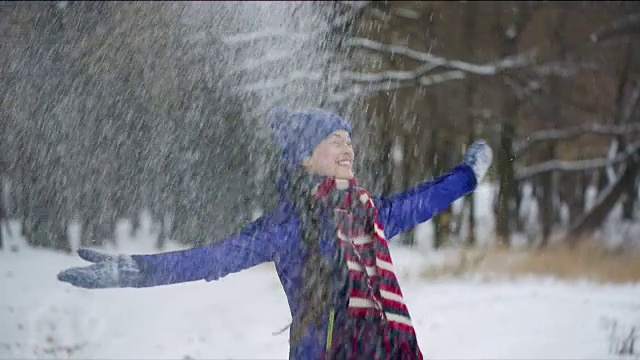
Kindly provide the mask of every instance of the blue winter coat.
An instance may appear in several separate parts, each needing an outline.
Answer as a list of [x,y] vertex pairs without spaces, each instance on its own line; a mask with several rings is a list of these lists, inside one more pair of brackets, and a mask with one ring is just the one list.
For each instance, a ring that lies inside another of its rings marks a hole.
[[[262,263],[273,261],[287,297],[293,319],[299,318],[303,305],[299,301],[302,290],[302,266],[303,250],[300,238],[299,221],[291,205],[283,197],[276,209],[249,224],[239,233],[208,246],[149,255],[132,255],[141,266],[145,281],[139,287],[146,287],[201,280],[211,281]],[[460,164],[447,173],[430,181],[421,184],[410,190],[388,197],[374,197],[374,202],[379,210],[380,220],[384,227],[387,239],[430,219],[433,215],[449,207],[453,201],[474,190],[477,184],[473,171],[467,164]],[[297,344],[290,346],[289,359],[307,359],[318,358],[325,348],[325,342],[320,342],[316,339],[326,339],[328,321],[319,330],[312,328],[308,329]],[[331,245],[321,243],[321,251]]]

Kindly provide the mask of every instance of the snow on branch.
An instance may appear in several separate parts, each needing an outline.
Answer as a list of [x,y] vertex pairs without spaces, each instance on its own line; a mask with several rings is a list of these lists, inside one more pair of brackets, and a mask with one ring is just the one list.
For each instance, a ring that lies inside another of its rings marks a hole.
[[635,13],[637,14],[632,14],[622,19],[617,20],[605,27],[591,34],[590,37],[592,42],[597,42],[605,40],[611,38],[619,36],[640,34],[640,13]]
[[288,50],[272,50],[265,55],[260,57],[254,58],[255,57],[248,58],[236,66],[235,66],[229,71],[232,73],[243,71],[253,70],[262,66],[270,64],[270,63],[288,59],[292,56],[292,52]]
[[540,76],[545,76],[554,75],[564,77],[568,77],[576,75],[580,71],[584,70],[591,71],[598,71],[603,70],[597,64],[593,63],[586,62],[578,63],[574,63],[557,61],[546,63],[533,67],[533,72]]
[[374,51],[402,55],[415,60],[437,67],[453,70],[457,70],[472,74],[481,75],[496,75],[505,70],[521,68],[531,65],[535,57],[535,52],[527,52],[485,64],[477,64],[456,60],[452,60],[415,50],[403,45],[386,44],[360,37],[354,37],[346,41],[347,46],[363,48]]
[[380,92],[388,92],[409,87],[415,87],[416,83],[420,86],[430,86],[449,81],[464,79],[466,74],[458,69],[437,74],[420,76],[421,77],[409,77],[403,81],[386,81],[375,82],[371,81],[372,84],[365,85],[355,84],[346,90],[341,92],[337,92],[330,95],[328,99],[328,103],[340,103],[357,97]]
[[514,142],[514,152],[519,155],[526,151],[534,145],[540,142],[556,140],[563,140],[580,136],[586,134],[594,134],[615,136],[618,135],[626,135],[631,133],[640,131],[640,123],[635,123],[631,124],[621,125],[616,126],[597,124],[588,124],[567,129],[551,129],[534,132],[525,139]]
[[[414,71],[389,71],[375,74],[359,73],[345,71],[341,75],[344,79],[352,81],[354,83],[344,91],[336,92],[328,96],[328,103],[340,103],[358,97],[380,92],[387,92],[409,87],[422,86],[431,86],[449,81],[465,79],[465,73],[458,70],[446,71],[438,74],[426,75],[423,73],[428,72],[425,65],[424,69],[419,68]],[[240,85],[234,89],[244,93],[272,90],[276,88],[283,87],[290,83],[297,81],[323,81],[323,72],[319,71],[312,72],[306,71],[294,71],[289,74],[289,76]]]
[[640,150],[640,142],[636,142],[630,146],[623,152],[612,158],[598,158],[586,160],[571,161],[553,160],[548,161],[521,169],[516,174],[516,180],[521,181],[539,174],[552,171],[560,171],[567,172],[593,170],[627,161],[631,157],[636,155]]
[[412,71],[395,71],[391,70],[374,73],[350,72],[350,71],[344,73],[344,78],[355,82],[364,83],[373,83],[391,81],[405,81],[417,79],[428,73],[437,67],[436,65],[428,64],[419,67]]
[[319,81],[323,80],[323,72],[319,71],[312,72],[306,71],[293,71],[286,77],[276,78],[242,85],[235,88],[237,90],[241,92],[256,92],[266,90],[270,90],[276,88],[285,86],[290,83],[301,80]]
[[627,123],[631,117],[633,111],[637,105],[640,98],[640,80],[636,80],[635,85],[631,93],[623,105],[621,117],[621,123]]
[[320,35],[326,30],[320,29],[308,32],[292,31],[292,29],[282,28],[267,28],[257,31],[240,33],[224,36],[220,39],[224,44],[231,45],[247,45],[244,43],[274,38],[291,38],[289,39],[301,38],[305,39],[314,36]]
[[538,81],[532,80],[526,81],[525,80],[526,84],[522,84],[523,81],[517,79],[506,74],[503,78],[503,83],[513,90],[514,94],[516,94],[517,98],[521,100],[533,93],[540,90],[541,85]]

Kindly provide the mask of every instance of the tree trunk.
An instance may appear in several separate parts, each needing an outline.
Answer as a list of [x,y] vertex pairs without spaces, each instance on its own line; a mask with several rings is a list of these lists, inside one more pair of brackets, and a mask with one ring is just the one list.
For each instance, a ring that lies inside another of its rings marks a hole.
[[100,218],[100,215],[95,215],[89,214],[84,218],[81,234],[81,246],[102,246],[105,240],[113,242],[114,240],[115,220],[108,218]]
[[[496,227],[496,235],[499,246],[506,248],[510,246],[511,227],[512,219],[515,215],[513,207],[513,201],[516,185],[513,166],[514,158],[512,146],[515,135],[515,129],[512,123],[506,121],[502,126],[500,137],[500,146],[498,150],[497,162],[497,167],[500,185],[497,202]],[[511,116],[515,116],[510,109]],[[511,117],[507,116],[508,120]]]
[[476,234],[476,230],[475,207],[475,197],[474,193],[470,193],[465,199],[466,205],[468,209],[468,220],[469,224],[466,244],[470,247],[474,247],[477,243]]
[[[469,59],[475,59],[476,40],[477,26],[476,22],[478,18],[478,2],[464,2],[464,28],[463,26],[464,36],[463,38],[466,43],[465,51]],[[477,91],[477,81],[474,76],[466,80],[465,95],[465,104],[467,111],[467,115],[468,145],[472,144],[476,137],[476,119],[474,113],[475,106],[474,97]],[[475,218],[475,206],[474,202],[475,196],[475,192],[466,196],[464,207],[468,208],[468,224],[469,224],[467,237],[465,242],[467,246],[472,247],[476,245]]]
[[[624,196],[622,203],[623,208],[622,219],[630,221],[634,220],[635,210],[635,206],[638,200],[638,193],[639,189],[638,184],[640,180],[640,173],[637,167],[634,167],[625,185]],[[625,105],[629,105],[628,113],[631,118],[634,113],[639,115],[638,109],[640,109],[639,103],[636,96],[636,99],[631,98],[627,100],[630,102],[625,101]],[[640,86],[640,79],[634,79],[634,88],[630,97],[634,96],[633,93],[634,89],[636,92]],[[636,46],[631,45],[629,49],[630,53],[629,57],[635,55]],[[621,145],[627,145],[629,141],[624,141],[624,137],[619,137],[618,139]],[[626,116],[624,113],[622,117]]]
[[81,222],[80,243],[81,247],[94,246],[96,245],[94,223],[84,216],[82,223]]
[[[394,185],[393,178],[395,171],[395,165],[393,155],[394,137],[399,129],[387,129],[388,124],[384,120],[386,119],[384,115],[390,111],[391,100],[388,95],[382,94],[376,95],[376,110],[373,115],[373,119],[376,123],[371,125],[375,132],[380,145],[380,150],[375,159],[372,159],[373,163],[372,175],[375,186],[381,188],[382,194],[387,196],[392,193]],[[404,157],[406,160],[406,153]]]
[[[434,247],[438,249],[449,243],[451,239],[452,232],[453,212],[452,206],[451,205],[434,217],[434,222],[438,224],[434,230],[436,235],[434,243]],[[439,145],[438,148],[438,166],[436,167],[437,175],[441,175],[445,170],[451,167],[451,153],[450,149],[455,148],[452,142],[448,140],[438,143],[433,143]]]
[[[403,159],[402,184],[404,189],[408,189],[415,185],[413,179],[412,163],[413,157],[414,139],[410,136],[405,135],[404,140],[403,154],[404,153]],[[401,241],[406,245],[413,246],[415,243],[415,234],[413,229],[411,229],[406,231]]]
[[[545,186],[549,185],[545,201],[550,207],[550,218],[546,219],[549,223],[543,226],[543,240],[541,244],[542,248],[546,247],[551,232],[554,225],[560,223],[562,209],[560,200],[558,180],[559,173],[554,172],[546,173]],[[561,80],[557,77],[550,77],[549,82],[550,91],[549,118],[553,123],[553,129],[559,124],[567,122],[563,114],[561,100],[563,90]],[[567,19],[572,13],[566,10],[561,10],[556,19],[553,34],[553,41],[558,45],[557,56],[560,61],[566,61],[567,55],[567,42],[565,38],[566,33]],[[548,160],[556,159],[556,143],[552,142],[548,148]]]
[[4,246],[3,232],[3,228],[6,221],[7,225],[6,226],[7,228],[7,232],[8,230],[9,225],[6,219],[6,214],[5,216],[4,206],[2,201],[0,201],[0,250],[2,250]]
[[3,231],[3,227],[6,222],[7,233],[9,230],[8,215],[8,211],[4,210],[9,206],[6,206],[5,201],[5,183],[4,170],[3,165],[1,160],[0,162],[0,251],[4,246]]
[[[557,185],[559,197],[561,202],[566,204],[568,209],[568,219],[573,219],[583,213],[585,209],[586,193],[587,189],[590,184],[590,173],[586,172],[574,174],[561,174]],[[570,177],[569,179],[565,179],[565,177]]]
[[[633,41],[628,41],[626,55],[618,85],[614,116],[614,124],[624,124],[629,122],[638,106],[637,92],[640,85],[640,80],[633,77],[637,70],[635,58],[636,58],[636,47]],[[627,177],[621,180],[625,183],[621,184],[623,191],[622,205],[623,209],[622,218],[625,220],[633,220],[635,203],[637,200],[637,184],[638,170],[635,166],[630,169]],[[617,146],[617,153],[622,152],[629,143],[629,137],[624,135],[620,135],[615,138]],[[630,87],[632,89],[627,96],[627,89]],[[632,162],[637,165],[637,160]],[[603,171],[603,175],[606,175],[606,171]]]
[[[518,190],[515,178],[514,165],[515,155],[513,149],[513,143],[515,139],[518,121],[518,116],[521,100],[511,89],[505,87],[503,93],[503,120],[501,124],[500,143],[497,156],[497,167],[500,185],[496,217],[496,234],[498,245],[506,248],[510,247],[511,226],[518,216],[514,208],[514,202]],[[496,29],[501,40],[501,56],[515,55],[518,51],[518,42],[520,36],[531,19],[534,9],[531,3],[525,2],[496,2],[495,9],[501,14],[496,17],[498,21]],[[505,23],[499,20],[505,16],[510,17],[514,8],[518,10],[513,17]],[[513,31],[513,36],[509,34]]]
[[59,211],[58,210],[46,205],[35,209],[31,215],[32,220],[27,227],[28,236],[27,240],[30,245],[37,248],[51,248],[67,252],[71,252],[70,242],[68,241],[66,223],[61,221],[56,215]]
[[164,216],[160,216],[159,221],[159,229],[158,236],[156,244],[156,249],[160,251],[161,250],[165,248],[167,237],[167,230],[166,232],[167,227],[166,225],[167,221],[166,220],[167,216],[165,214]]
[[139,208],[135,208],[135,210],[131,212],[131,229],[130,236],[133,237],[137,234],[141,227],[140,210]]
[[[540,249],[544,249],[548,245],[548,241],[551,234],[554,222],[555,216],[554,196],[556,192],[555,193],[553,178],[555,172],[548,172],[541,175],[541,180],[542,196],[541,205],[539,211],[541,213],[542,229],[542,237],[539,246]],[[555,159],[555,144],[550,144],[548,148],[547,159]]]
[[69,241],[68,234],[68,221],[60,221],[60,219],[55,219],[50,225],[50,235],[49,233],[50,240],[50,244],[54,249],[61,250],[65,252],[70,253],[72,249]]
[[[434,128],[430,134],[430,138],[428,144],[426,157],[425,161],[431,171],[429,176],[434,177],[439,175],[441,167],[437,157],[438,143],[439,133],[438,128]],[[433,238],[433,249],[439,249],[443,243],[440,228],[440,220],[437,214],[432,218],[433,230],[434,237]]]
[[638,199],[638,182],[640,178],[638,168],[634,167],[631,171],[632,172],[629,177],[624,187],[625,188],[624,193],[625,196],[622,202],[623,211],[622,212],[622,219],[630,221],[634,220],[635,210],[635,205]]
[[393,190],[393,183],[392,179],[394,172],[393,145],[392,141],[388,136],[384,136],[381,142],[381,148],[382,148],[378,162],[380,169],[374,170],[377,175],[376,183],[381,182],[382,194],[386,196],[390,195]]
[[[466,104],[468,111],[468,118],[467,122],[468,130],[468,145],[472,144],[476,137],[475,120],[472,110],[474,107],[473,99],[476,89],[475,79],[470,79],[467,84],[466,91]],[[469,208],[468,219],[469,227],[466,241],[465,242],[468,246],[472,247],[476,245],[475,218],[475,191],[465,197],[465,207]],[[466,3],[469,5],[472,3]]]
[[[171,225],[168,237],[177,242],[183,244],[190,244],[194,242],[197,244],[203,244],[203,240],[198,240],[188,237],[191,235],[189,227],[190,220],[188,219],[189,209],[182,202],[178,202],[172,207],[174,208]],[[161,221],[163,212],[159,209],[153,212],[152,216],[154,221]]]
[[[633,155],[625,165],[624,173],[618,178],[616,182],[599,194],[599,200],[590,211],[586,213],[578,219],[572,225],[568,234],[568,241],[571,246],[575,246],[579,241],[583,239],[585,235],[599,227],[609,214],[625,190],[625,186],[630,182],[638,165],[638,161],[634,160]],[[640,151],[634,155],[640,156]]]
[[434,249],[440,249],[449,241],[451,230],[451,225],[452,213],[450,208],[446,210],[439,213],[435,216],[433,220],[434,224]]

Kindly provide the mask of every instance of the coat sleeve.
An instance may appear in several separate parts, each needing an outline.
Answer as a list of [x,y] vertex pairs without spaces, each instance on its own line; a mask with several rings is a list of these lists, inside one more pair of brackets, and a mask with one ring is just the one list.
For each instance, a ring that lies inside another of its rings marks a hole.
[[140,266],[144,279],[138,287],[149,287],[201,280],[212,281],[223,277],[229,274],[243,270],[265,262],[273,261],[277,246],[273,243],[283,235],[279,226],[266,224],[261,218],[248,225],[239,233],[212,244],[205,246],[182,250],[146,255],[136,255],[132,256]]
[[432,180],[422,183],[407,191],[387,197],[378,197],[374,201],[379,211],[380,221],[385,229],[385,234],[388,239],[419,224],[428,220],[439,212],[445,210],[456,200],[474,190],[477,185],[476,179],[471,167],[463,163],[456,166],[447,173]]

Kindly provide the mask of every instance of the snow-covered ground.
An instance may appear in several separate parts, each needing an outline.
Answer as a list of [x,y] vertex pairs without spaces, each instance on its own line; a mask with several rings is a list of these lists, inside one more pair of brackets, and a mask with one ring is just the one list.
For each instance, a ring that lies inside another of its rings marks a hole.
[[[229,276],[217,282],[199,282],[145,289],[84,290],[56,281],[56,275],[61,269],[86,264],[76,256],[45,250],[29,249],[14,239],[18,252],[0,250],[0,359],[55,358],[100,359],[285,359],[288,353],[288,332],[273,335],[290,322],[286,300],[272,265],[266,264]],[[640,327],[640,285],[597,285],[589,283],[564,283],[550,279],[535,279],[483,282],[472,278],[429,281],[420,278],[419,273],[436,256],[395,246],[391,249],[425,357],[434,359],[617,359],[623,356],[610,354],[611,337],[622,338],[631,326]],[[135,240],[121,238],[118,251],[126,253],[152,252],[153,236],[138,235]],[[612,323],[619,325],[612,333]],[[638,359],[638,354],[625,357]]]
[[[217,282],[199,282],[145,289],[83,290],[57,281],[56,274],[65,268],[87,264],[77,256],[46,250],[29,249],[22,238],[9,236],[5,230],[5,249],[0,255],[0,359],[57,358],[95,359],[285,359],[288,353],[288,331],[273,335],[290,322],[287,303],[272,264],[265,264],[227,277]],[[636,341],[634,355],[616,355],[614,350],[621,347],[631,328],[636,328],[636,338],[640,330],[640,283],[625,285],[599,285],[587,282],[569,283],[547,278],[483,281],[473,277],[432,281],[419,275],[428,267],[450,261],[456,250],[431,252],[432,227],[427,223],[419,225],[413,250],[394,244],[391,251],[426,359],[640,359],[640,340]],[[132,238],[126,222],[121,223],[116,232],[116,245],[103,249],[112,253],[152,253],[156,239],[150,219],[146,218],[140,231]],[[491,243],[494,219],[489,205],[496,192],[495,187],[483,183],[476,193],[477,240],[483,245]],[[622,228],[613,216],[604,229],[612,245],[627,242],[637,243],[640,232],[638,222]],[[535,227],[537,215],[533,200],[526,201],[528,224]],[[71,247],[77,248],[79,240],[78,228],[70,230]],[[179,245],[169,242],[165,250],[178,249]],[[20,234],[17,224],[13,222],[11,234]],[[459,212],[462,201],[453,204]]]

